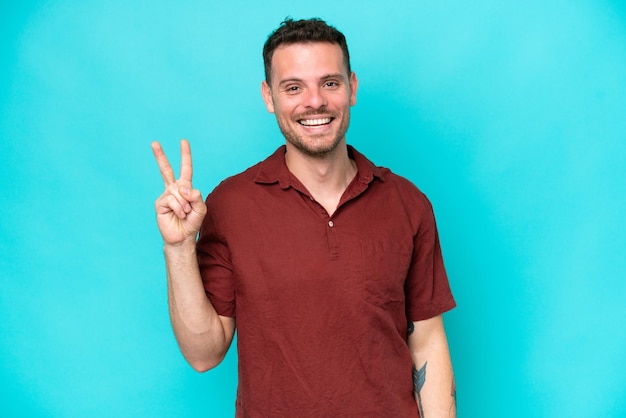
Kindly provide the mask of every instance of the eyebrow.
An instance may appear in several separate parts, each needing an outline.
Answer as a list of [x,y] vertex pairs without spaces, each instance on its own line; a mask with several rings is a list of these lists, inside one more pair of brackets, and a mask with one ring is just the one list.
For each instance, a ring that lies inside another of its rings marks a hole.
[[[320,80],[324,81],[329,79],[338,78],[344,79],[344,78],[343,74],[339,73],[330,73],[320,77]],[[295,77],[291,77],[293,78],[289,78],[279,81],[279,86],[292,82],[302,82],[303,80],[299,78]]]

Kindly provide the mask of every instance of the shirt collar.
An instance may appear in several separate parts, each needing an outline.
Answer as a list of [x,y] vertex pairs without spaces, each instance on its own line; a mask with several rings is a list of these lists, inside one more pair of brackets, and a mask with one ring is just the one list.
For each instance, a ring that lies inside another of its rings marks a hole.
[[[282,145],[271,155],[265,160],[260,163],[257,174],[254,179],[255,182],[261,184],[273,184],[278,183],[282,189],[286,189],[290,187],[299,188],[300,183],[287,168],[285,158],[286,146]],[[369,184],[375,177],[385,182],[385,176],[390,170],[376,166],[362,154],[357,151],[354,147],[348,145],[348,155],[356,162],[358,173],[358,181],[363,184]]]

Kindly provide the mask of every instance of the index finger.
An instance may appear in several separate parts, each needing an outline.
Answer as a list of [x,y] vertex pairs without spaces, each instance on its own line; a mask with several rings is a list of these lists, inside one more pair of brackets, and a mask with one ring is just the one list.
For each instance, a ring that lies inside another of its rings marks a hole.
[[192,167],[192,163],[190,145],[186,139],[182,139],[180,144],[181,158],[181,166],[180,179],[191,184],[193,171]]
[[159,167],[162,178],[166,187],[175,182],[175,178],[173,170],[166,156],[161,147],[160,143],[155,141],[151,143],[151,147],[156,160]]

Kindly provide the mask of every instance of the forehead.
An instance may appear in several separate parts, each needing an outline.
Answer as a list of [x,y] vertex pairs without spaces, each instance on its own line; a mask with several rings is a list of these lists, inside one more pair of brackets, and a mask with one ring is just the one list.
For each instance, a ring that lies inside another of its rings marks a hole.
[[343,54],[340,46],[336,44],[327,42],[307,42],[282,45],[277,48],[274,52],[271,63],[272,77],[278,82],[284,78],[306,78],[325,75],[332,73],[340,73],[347,76],[347,69],[344,63]]

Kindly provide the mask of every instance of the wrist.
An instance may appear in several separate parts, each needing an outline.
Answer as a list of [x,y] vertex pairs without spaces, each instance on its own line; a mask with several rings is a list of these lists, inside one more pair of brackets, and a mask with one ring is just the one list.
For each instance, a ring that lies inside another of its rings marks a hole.
[[195,237],[185,239],[185,240],[179,243],[165,243],[163,248],[165,255],[170,256],[178,256],[187,254],[195,256],[196,244]]

